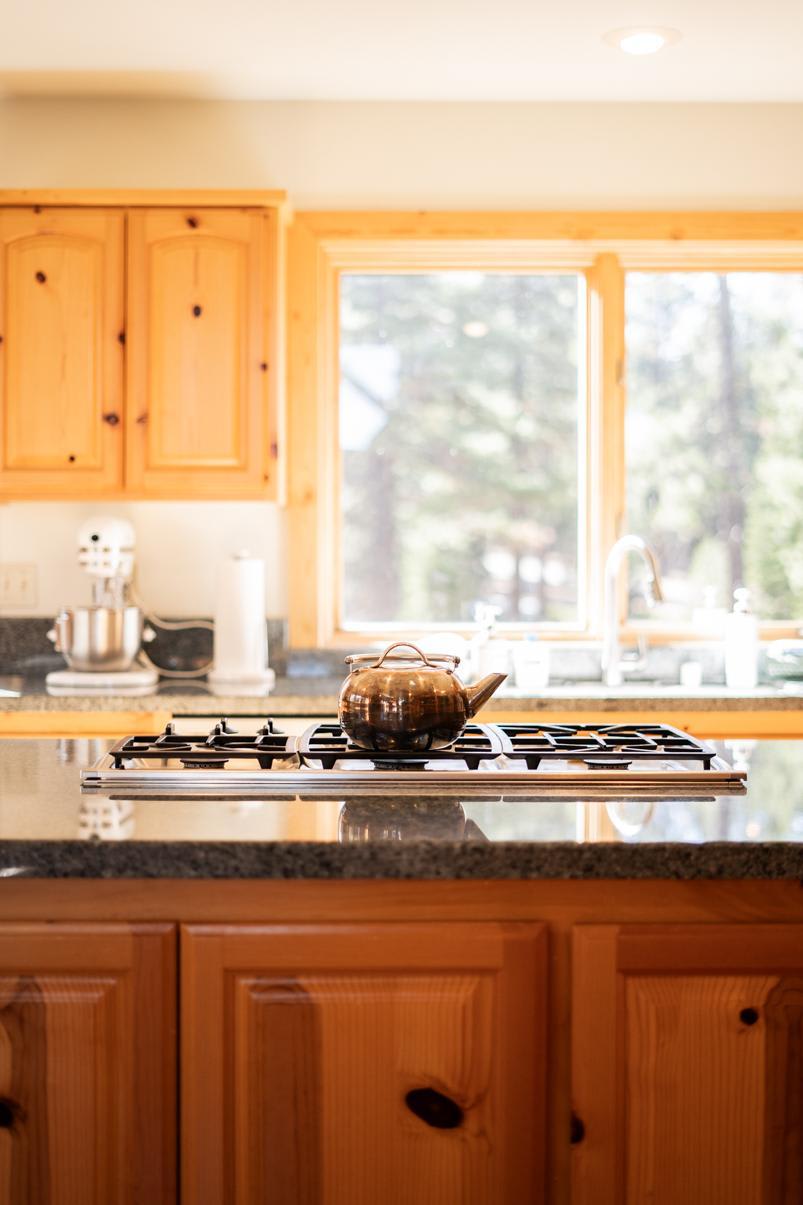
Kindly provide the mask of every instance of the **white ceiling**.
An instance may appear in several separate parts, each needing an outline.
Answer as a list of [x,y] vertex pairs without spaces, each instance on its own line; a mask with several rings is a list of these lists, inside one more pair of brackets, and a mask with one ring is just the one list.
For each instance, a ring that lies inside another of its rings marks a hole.
[[[0,42],[0,92],[10,95],[115,95],[282,99],[774,101],[803,101],[803,0],[551,0],[303,0],[124,0],[116,5],[100,0],[4,0],[3,36]],[[653,57],[627,56],[600,40],[607,30],[643,24],[673,27],[683,34],[681,41]]]

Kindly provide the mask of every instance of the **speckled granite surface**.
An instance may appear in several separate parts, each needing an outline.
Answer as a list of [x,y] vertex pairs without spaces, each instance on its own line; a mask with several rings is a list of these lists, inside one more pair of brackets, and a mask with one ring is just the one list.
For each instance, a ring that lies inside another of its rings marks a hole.
[[660,878],[672,879],[803,878],[803,741],[742,741],[719,745],[721,755],[748,768],[748,794],[717,798],[671,799],[490,798],[493,784],[483,785],[484,798],[457,798],[433,795],[395,795],[343,798],[309,799],[266,792],[255,798],[137,797],[80,791],[79,770],[103,754],[107,741],[69,740],[0,741],[0,877],[163,878],[373,878],[406,879]]
[[740,879],[803,879],[803,844],[788,843],[772,845],[709,843],[691,849],[659,843],[634,846],[605,844],[578,845],[556,842],[480,845],[421,840],[409,845],[340,845],[329,842],[202,843],[133,841],[120,844],[61,842],[0,842],[1,875],[55,878],[328,879],[392,879],[423,880],[464,879]]
[[71,711],[84,712],[141,712],[166,711],[176,715],[231,716],[300,715],[322,716],[334,714],[342,679],[332,680],[318,677],[277,679],[275,690],[270,695],[254,696],[236,696],[212,693],[204,681],[181,680],[165,683],[155,692],[146,694],[116,695],[77,695],[53,696],[47,693],[43,679],[0,674],[0,688],[11,688],[15,694],[0,696],[0,710],[23,712]]
[[[213,694],[203,681],[172,681],[161,686],[157,693],[133,696],[113,695],[53,697],[47,694],[43,677],[0,676],[0,687],[9,687],[19,694],[0,697],[0,711],[112,711],[168,711],[176,715],[298,715],[325,716],[334,714],[342,678],[311,677],[279,677],[271,695],[252,697]],[[631,711],[636,703],[640,711],[670,714],[674,711],[795,711],[803,709],[803,692],[798,682],[787,687],[768,686],[737,693],[721,686],[703,687],[692,692],[682,687],[633,683],[620,688],[609,688],[593,683],[548,687],[537,697],[509,691],[497,693],[486,711],[534,713],[558,709],[577,710]]]

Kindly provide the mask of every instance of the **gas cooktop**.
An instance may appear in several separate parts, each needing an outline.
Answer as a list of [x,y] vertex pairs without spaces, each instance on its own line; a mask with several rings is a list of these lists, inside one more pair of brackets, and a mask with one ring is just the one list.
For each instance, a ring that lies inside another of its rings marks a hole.
[[184,735],[171,723],[157,736],[134,735],[120,740],[91,768],[80,773],[84,789],[113,788],[119,793],[157,792],[164,797],[180,794],[311,794],[333,798],[340,794],[423,791],[430,793],[507,794],[662,795],[719,795],[744,792],[745,772],[733,769],[710,747],[668,724],[546,725],[535,723],[471,724],[447,749],[365,750],[352,744],[336,721],[315,722],[300,735],[284,734],[273,720],[267,720],[255,734],[241,734],[223,718],[207,733]]

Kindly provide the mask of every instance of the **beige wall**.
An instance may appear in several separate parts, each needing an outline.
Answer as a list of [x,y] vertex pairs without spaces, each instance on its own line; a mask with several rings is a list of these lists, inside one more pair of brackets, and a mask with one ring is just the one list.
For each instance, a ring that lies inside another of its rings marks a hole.
[[803,105],[641,104],[378,103],[17,100],[0,103],[0,186],[254,186],[287,188],[297,208],[390,207],[701,207],[783,208],[803,206]]
[[76,532],[85,519],[97,514],[126,517],[133,523],[137,538],[136,585],[146,607],[164,616],[210,616],[214,609],[217,577],[224,559],[243,549],[266,560],[266,614],[276,617],[286,614],[284,526],[282,511],[270,503],[225,502],[53,503],[44,502],[0,504],[0,561],[37,565],[37,586],[35,607],[1,609],[0,615],[28,614],[51,615],[61,606],[91,601],[89,581],[77,564]]
[[[0,101],[0,187],[284,187],[297,208],[803,208],[803,105],[720,105],[332,103],[49,100]],[[246,545],[268,560],[268,614],[285,612],[283,521],[277,508],[268,504],[141,504],[99,508],[129,515],[139,532],[140,587],[149,604],[167,614],[212,613],[215,565],[222,556]],[[18,503],[0,507],[0,560],[36,562],[39,566],[38,614],[51,614],[61,602],[79,600],[87,588],[74,564],[74,531],[83,517],[98,506]]]

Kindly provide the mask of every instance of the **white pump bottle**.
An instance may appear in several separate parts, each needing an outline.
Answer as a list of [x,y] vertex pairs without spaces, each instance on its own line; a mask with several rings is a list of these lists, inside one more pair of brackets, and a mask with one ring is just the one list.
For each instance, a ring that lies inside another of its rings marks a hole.
[[750,591],[745,588],[739,588],[734,591],[734,604],[732,612],[725,617],[724,634],[725,677],[727,686],[732,689],[746,690],[756,688],[758,677],[759,636],[757,618],[750,608]]

